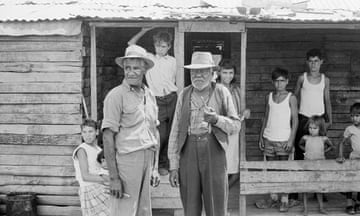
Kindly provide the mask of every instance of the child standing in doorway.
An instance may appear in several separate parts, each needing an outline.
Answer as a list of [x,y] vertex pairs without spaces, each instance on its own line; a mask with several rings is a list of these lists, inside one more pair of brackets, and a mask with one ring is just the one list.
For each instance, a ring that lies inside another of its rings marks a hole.
[[[228,59],[224,59],[220,65],[220,71],[216,79],[216,82],[220,83],[227,87],[231,93],[234,105],[238,115],[241,120],[248,119],[250,116],[250,109],[245,109],[242,113],[240,106],[241,101],[240,98],[240,89],[239,85],[236,85],[236,81],[235,77],[236,69],[235,65]],[[226,152],[227,165],[228,179],[229,188],[233,186],[239,179],[239,169],[240,171],[239,162],[239,133],[235,133],[237,134],[232,134],[228,136],[229,142]]]
[[109,204],[109,195],[107,186],[109,181],[109,177],[103,173],[101,173],[101,165],[97,161],[97,156],[101,149],[97,144],[98,127],[96,122],[92,120],[85,120],[81,127],[81,134],[84,142],[75,149],[73,153],[73,158],[75,170],[76,178],[80,185],[79,192],[82,214],[84,216],[106,216],[110,215]]
[[[281,160],[282,161],[288,160],[293,148],[293,143],[294,141],[298,123],[297,112],[297,99],[292,93],[287,91],[286,88],[289,82],[288,71],[277,67],[272,73],[272,81],[275,88],[275,91],[266,96],[266,106],[265,117],[262,126],[259,141],[259,148],[263,151],[267,161]],[[281,204],[279,210],[281,212],[287,212],[289,207],[288,194],[281,194]],[[266,203],[265,208],[270,206],[278,201],[278,194],[271,194],[271,199]]]
[[[147,57],[151,59],[154,63],[153,67],[146,72],[146,81],[150,89],[156,97],[156,102],[159,109],[158,116],[160,123],[159,127],[160,139],[159,166],[159,175],[168,175],[169,163],[167,154],[169,137],[177,100],[177,92],[178,88],[175,84],[176,80],[176,72],[177,70],[176,59],[168,54],[172,44],[172,35],[165,31],[158,31],[153,37],[153,43],[155,50],[155,54],[147,52]],[[153,29],[153,27],[145,27],[128,41],[128,45],[133,45],[147,32]]]
[[[304,152],[304,160],[325,160],[325,153],[333,149],[333,145],[329,139],[326,135],[326,126],[323,117],[319,116],[312,116],[307,123],[307,127],[309,135],[304,135],[301,139],[299,143],[300,147]],[[323,214],[328,214],[323,205],[323,195],[320,193],[315,193],[319,204],[319,211]],[[304,206],[304,216],[308,215],[307,195],[305,192],[303,196]]]
[[[342,162],[344,161],[343,152],[343,146],[346,144],[351,144],[352,151],[350,154],[349,159],[352,160],[359,160],[360,158],[360,103],[354,103],[350,108],[350,116],[353,124],[347,127],[344,132],[343,137],[343,139],[339,146],[339,155],[337,159],[338,162]],[[346,193],[347,202],[346,211],[347,213],[352,215],[356,213],[360,213],[360,193],[358,192],[354,203],[351,192],[348,193]]]

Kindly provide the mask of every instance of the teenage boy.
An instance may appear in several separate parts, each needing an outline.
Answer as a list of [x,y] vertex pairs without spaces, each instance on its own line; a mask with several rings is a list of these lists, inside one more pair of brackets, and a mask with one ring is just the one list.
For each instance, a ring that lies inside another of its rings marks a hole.
[[[171,48],[172,40],[172,36],[168,32],[160,31],[153,36],[153,43],[155,50],[155,54],[148,53],[147,57],[151,59],[154,63],[154,67],[148,70],[146,74],[146,81],[150,89],[156,97],[156,101],[159,109],[158,117],[160,122],[159,128],[160,138],[159,171],[160,175],[168,175],[169,163],[167,153],[168,145],[168,141],[177,99],[177,93],[178,88],[175,84],[176,76],[176,59],[168,54],[169,49]],[[128,44],[133,45],[147,32],[154,28],[150,27],[151,28],[144,28],[129,40]]]

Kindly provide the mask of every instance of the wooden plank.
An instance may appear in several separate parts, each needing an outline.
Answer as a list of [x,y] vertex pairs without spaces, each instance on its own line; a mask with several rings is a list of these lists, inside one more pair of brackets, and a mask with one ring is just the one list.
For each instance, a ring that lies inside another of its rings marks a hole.
[[80,206],[80,201],[78,196],[58,196],[38,195],[37,198],[37,202],[41,205],[48,205],[65,206]]
[[78,51],[62,52],[39,51],[37,52],[0,52],[0,62],[48,62],[46,61],[53,62],[80,62],[82,59],[82,55],[80,50],[76,50]]
[[0,62],[0,71],[3,72],[16,72],[20,73],[35,72],[59,72],[76,73],[80,73],[83,71],[82,64],[81,62]]
[[66,36],[58,35],[54,35],[30,36],[31,35],[23,36],[15,36],[17,37],[11,36],[0,36],[0,41],[10,42],[14,41],[15,42],[26,42],[24,41],[33,42],[39,41],[44,42],[72,42],[81,41],[82,37],[80,33],[79,35]]
[[180,197],[175,198],[171,197],[152,197],[151,200],[151,204],[153,209],[181,209],[183,208]]
[[89,25],[90,27],[95,26],[95,27],[110,28],[127,28],[132,27],[130,28],[139,27],[145,27],[164,28],[171,28],[176,26],[177,24],[177,22],[169,22],[171,21],[161,22],[157,21],[157,22],[152,21],[142,22],[141,23],[137,22],[132,22],[126,21],[124,22],[90,22]]
[[17,52],[38,51],[68,51],[81,50],[82,48],[82,44],[80,40],[78,41],[71,41],[67,42],[57,41],[9,41],[2,41],[0,38],[0,45],[1,49],[0,52],[14,52],[19,51]]
[[0,186],[0,190],[4,193],[15,192],[33,192],[37,194],[58,195],[68,195],[66,196],[74,195],[78,195],[78,186],[55,186],[35,185],[8,185],[6,186]]
[[341,164],[336,162],[335,160],[313,160],[309,161],[296,160],[292,161],[269,161],[265,162],[261,161],[251,161],[253,162],[245,161],[240,163],[240,169],[257,169],[264,170],[262,169],[283,170],[319,170],[323,171],[350,170],[357,171],[355,170],[360,170],[360,161],[354,160],[348,160]]
[[1,150],[0,155],[48,155],[46,156],[53,155],[58,155],[71,157],[72,153],[75,148],[76,147],[68,145],[64,146],[60,146],[52,145],[52,143],[47,144],[49,145],[6,145],[0,144],[0,148]]
[[221,21],[207,22],[209,21],[179,21],[179,32],[244,32],[245,30],[245,23],[237,22],[238,23],[233,23]]
[[0,104],[52,104],[56,103],[63,104],[72,104],[76,103],[80,104],[81,102],[81,95],[79,94],[0,94]]
[[18,123],[31,124],[79,124],[79,126],[82,122],[82,116],[79,114],[0,114],[0,123],[7,124],[11,123],[15,123],[20,124]]
[[176,60],[177,71],[176,76],[176,85],[178,88],[178,92],[179,92],[183,89],[185,84],[184,81],[184,67],[183,69],[184,61],[184,34],[183,32],[179,32],[179,28],[177,27],[176,26],[174,33],[175,36],[174,41],[174,49]]
[[5,144],[27,145],[29,144],[36,145],[66,145],[75,146],[80,144],[81,142],[81,136],[80,134],[76,134],[54,135],[40,135],[18,134],[0,134],[0,143]]
[[240,183],[277,183],[282,182],[280,183],[291,182],[329,182],[338,181],[344,183],[351,181],[360,181],[360,175],[359,171],[350,171],[346,170],[346,171],[341,170],[339,171],[242,171],[240,174]]
[[[61,83],[20,83],[13,82],[9,83],[0,83],[0,92],[5,93],[81,93],[81,82]],[[61,82],[63,82],[62,79]]]
[[81,80],[81,73],[45,73],[39,72],[23,73],[1,72],[2,77],[1,81],[5,83],[14,83],[21,86],[23,84],[21,83],[37,82],[35,83],[42,82],[48,82],[69,83],[74,83],[78,84]]
[[240,186],[240,193],[243,195],[258,194],[281,193],[322,193],[341,192],[345,192],[360,191],[360,181],[354,182],[348,182],[345,184],[340,184],[338,180],[333,182],[299,182],[277,183],[242,183]]
[[73,165],[73,161],[71,157],[72,156],[57,156],[37,155],[1,155],[0,160],[0,165],[6,165],[33,166],[69,166]]
[[90,26],[90,30],[91,50],[91,55],[90,59],[91,63],[90,68],[90,79],[91,85],[90,83],[91,92],[91,96],[90,94],[91,99],[90,112],[91,118],[96,121],[97,121],[97,69],[97,64],[96,59],[97,61],[96,46],[96,27],[94,26]]
[[80,127],[80,125],[33,125],[27,124],[29,125],[15,124],[0,124],[0,133],[22,134],[28,134],[49,135],[55,135],[74,134],[78,134],[81,132]]
[[5,114],[79,114],[80,112],[80,108],[79,104],[20,104],[12,105],[2,104],[0,107],[0,113]]
[[18,166],[0,165],[0,173],[3,175],[10,175],[31,176],[59,176],[63,177],[70,176],[74,176],[75,174],[74,167],[72,166],[63,166],[59,167],[55,166]]
[[356,24],[334,23],[313,23],[315,24],[309,23],[267,23],[269,22],[263,23],[258,22],[254,23],[246,23],[246,28],[268,29],[283,29],[281,30],[288,29],[347,29],[356,30],[360,28],[360,25],[355,23]]
[[[12,185],[45,185],[66,186],[78,186],[78,182],[77,181],[74,177],[59,177],[41,176],[43,177],[35,176],[24,176],[4,175],[0,175],[0,184],[1,186]],[[62,203],[54,203],[57,204],[64,204]],[[49,204],[45,202],[44,204]],[[0,195],[0,199],[1,201],[1,197]],[[73,203],[69,203],[67,204],[71,204]]]

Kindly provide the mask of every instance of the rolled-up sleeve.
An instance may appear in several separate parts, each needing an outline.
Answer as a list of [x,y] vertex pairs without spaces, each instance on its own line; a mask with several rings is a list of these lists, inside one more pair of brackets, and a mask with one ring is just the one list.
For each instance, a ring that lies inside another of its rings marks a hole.
[[236,111],[232,98],[231,93],[225,88],[223,88],[223,101],[224,107],[226,114],[226,116],[222,115],[218,115],[218,120],[215,126],[219,128],[229,135],[236,133],[240,133],[239,132],[241,128],[241,122]]
[[178,143],[179,125],[179,120],[181,116],[181,110],[182,104],[183,92],[180,92],[180,93],[178,97],[175,111],[171,130],[169,138],[168,149],[168,156],[170,165],[169,170],[174,170],[179,168],[179,163],[180,155]]
[[109,92],[107,96],[105,97],[103,111],[104,119],[103,117],[102,125],[101,129],[103,130],[107,128],[111,129],[114,132],[119,132],[120,125],[120,121],[122,110],[122,101],[119,88],[116,88]]

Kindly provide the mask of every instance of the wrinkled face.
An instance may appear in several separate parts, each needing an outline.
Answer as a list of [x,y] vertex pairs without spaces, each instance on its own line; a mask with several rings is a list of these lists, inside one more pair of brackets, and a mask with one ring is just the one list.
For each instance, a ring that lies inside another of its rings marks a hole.
[[92,127],[88,126],[84,126],[82,129],[82,130],[81,134],[83,139],[85,143],[90,144],[91,144],[95,141],[98,134],[96,129]]
[[145,62],[144,60],[140,59],[125,59],[123,64],[124,66],[124,71],[125,79],[128,84],[132,86],[140,86],[142,85],[142,81],[146,71]]
[[286,90],[286,87],[288,83],[288,79],[285,78],[281,76],[279,77],[275,80],[273,80],[273,83],[275,87],[276,91],[282,91]]
[[230,84],[234,77],[234,69],[221,69],[220,72],[220,77],[221,83],[228,85]]
[[309,134],[312,136],[318,136],[319,134],[319,128],[316,124],[312,123],[310,123],[309,126],[308,131],[309,129]]
[[208,86],[210,84],[212,77],[212,69],[210,68],[205,68],[201,69],[192,69],[190,70],[191,80],[192,84],[196,89],[201,90]]
[[155,51],[156,54],[160,56],[166,56],[168,52],[171,47],[167,42],[162,41],[158,41],[154,43]]
[[351,113],[351,119],[354,125],[356,126],[360,126],[360,113]]
[[319,58],[320,57],[314,56],[316,57],[309,57],[309,60],[308,58],[307,62],[310,72],[319,72],[320,70],[320,68],[323,62],[324,61]]

